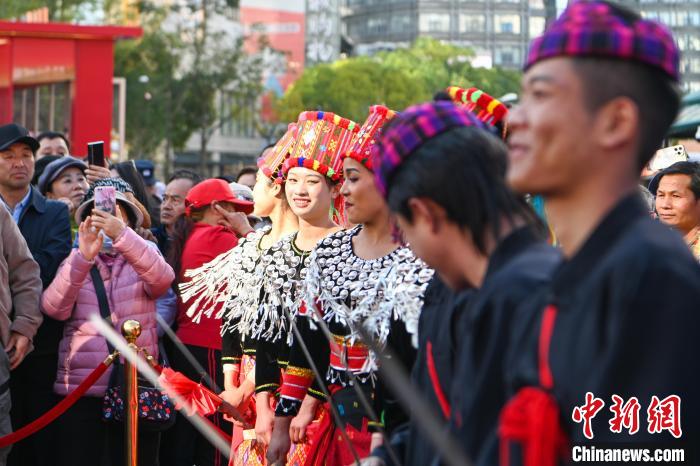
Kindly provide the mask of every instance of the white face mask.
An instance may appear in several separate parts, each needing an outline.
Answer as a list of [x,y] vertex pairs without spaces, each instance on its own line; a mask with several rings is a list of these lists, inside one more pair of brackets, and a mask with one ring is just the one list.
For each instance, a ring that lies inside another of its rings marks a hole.
[[115,251],[113,249],[113,242],[111,238],[104,234],[104,232],[100,232],[103,238],[103,242],[101,250],[102,253],[109,254],[115,254]]

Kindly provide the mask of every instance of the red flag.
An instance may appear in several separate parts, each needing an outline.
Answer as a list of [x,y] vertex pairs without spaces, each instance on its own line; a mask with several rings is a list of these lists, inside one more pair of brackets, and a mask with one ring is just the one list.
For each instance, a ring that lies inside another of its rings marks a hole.
[[176,403],[176,409],[183,410],[190,416],[196,413],[202,416],[206,416],[220,411],[245,425],[247,425],[242,416],[235,407],[226,402],[219,396],[201,384],[193,381],[182,374],[166,367],[162,371],[159,377],[159,382],[165,391]]

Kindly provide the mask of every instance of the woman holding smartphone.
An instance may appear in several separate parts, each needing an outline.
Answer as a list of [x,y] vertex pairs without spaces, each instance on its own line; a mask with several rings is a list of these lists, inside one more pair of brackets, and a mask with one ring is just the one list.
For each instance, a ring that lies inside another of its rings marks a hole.
[[[90,316],[101,313],[90,269],[96,268],[103,282],[113,325],[118,329],[127,318],[140,321],[142,332],[136,343],[158,358],[155,300],[166,291],[174,279],[174,273],[153,244],[142,239],[134,231],[143,221],[143,214],[125,195],[123,181],[112,179],[102,179],[87,193],[85,201],[76,209],[75,218],[79,225],[78,245],[60,267],[54,280],[42,295],[42,308],[45,314],[55,319],[66,322],[59,348],[59,365],[54,390],[59,396],[65,396],[75,389],[95,367],[108,356],[108,344],[89,322]],[[88,466],[99,464],[115,466],[123,464],[124,441],[122,424],[106,424],[102,419],[102,404],[112,370],[111,366],[104,375],[59,419],[57,463],[62,466]],[[139,431],[139,464],[146,466],[157,466],[160,433]],[[114,213],[96,208],[96,193],[105,188],[115,196],[103,196],[102,207],[114,203]],[[112,246],[108,253],[103,250],[104,237],[112,239]]]

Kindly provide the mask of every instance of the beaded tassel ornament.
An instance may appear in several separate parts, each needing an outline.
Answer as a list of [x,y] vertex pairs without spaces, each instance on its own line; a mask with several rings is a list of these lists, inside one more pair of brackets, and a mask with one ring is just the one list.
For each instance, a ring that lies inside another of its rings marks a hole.
[[464,89],[456,86],[447,87],[447,91],[455,103],[461,104],[476,115],[479,120],[491,126],[495,126],[503,121],[503,128],[501,136],[504,140],[507,133],[507,129],[505,123],[505,118],[508,112],[508,108],[501,102],[483,91],[473,87],[468,89]]

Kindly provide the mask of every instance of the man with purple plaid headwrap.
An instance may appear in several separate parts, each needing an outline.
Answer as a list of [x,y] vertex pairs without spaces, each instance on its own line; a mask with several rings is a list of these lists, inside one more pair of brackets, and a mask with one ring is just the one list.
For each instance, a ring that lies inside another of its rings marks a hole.
[[[501,465],[554,465],[588,456],[596,464],[603,462],[589,446],[601,451],[615,443],[647,448],[677,448],[696,444],[700,428],[699,361],[690,342],[700,334],[700,270],[678,234],[651,219],[637,192],[640,171],[658,148],[678,109],[679,52],[667,28],[605,1],[580,1],[572,4],[541,36],[532,42],[523,77],[521,105],[509,113],[509,182],[517,191],[544,195],[549,219],[566,259],[547,290],[532,295],[524,307],[536,310],[517,322],[506,357],[508,387],[512,397],[502,412],[499,429]],[[665,428],[657,427],[662,417]]]
[[[447,424],[467,455],[476,460],[495,442],[498,416],[505,400],[502,350],[506,345],[509,327],[518,303],[547,282],[560,258],[558,251],[548,245],[538,233],[536,215],[507,185],[505,179],[507,151],[501,139],[492,134],[473,113],[452,103],[443,101],[417,105],[406,110],[389,123],[375,146],[375,176],[391,210],[395,213],[403,236],[415,254],[435,270],[444,284],[460,296],[436,306],[428,298],[419,323],[419,350],[413,370],[413,379],[438,416]],[[391,442],[404,454],[403,465],[429,465],[439,454],[444,460],[458,452],[436,451],[420,432],[421,419],[414,416],[402,443],[396,434]],[[441,297],[440,284],[434,286],[433,291]],[[465,298],[465,293],[478,288],[476,292]]]

